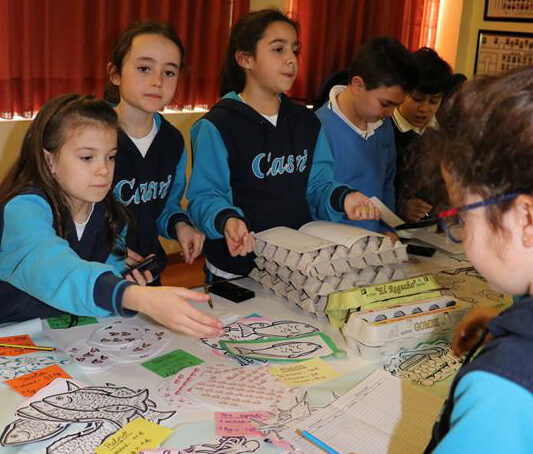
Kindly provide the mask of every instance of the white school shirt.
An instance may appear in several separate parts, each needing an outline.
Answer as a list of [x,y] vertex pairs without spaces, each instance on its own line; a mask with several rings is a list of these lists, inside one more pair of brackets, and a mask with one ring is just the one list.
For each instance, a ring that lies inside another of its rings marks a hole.
[[150,146],[156,136],[158,131],[155,119],[153,119],[153,125],[151,131],[146,136],[139,138],[135,138],[129,135],[128,136],[131,140],[136,146],[144,159]]
[[346,86],[342,85],[337,85],[332,87],[329,94],[329,100],[328,107],[332,110],[351,128],[359,135],[365,140],[367,140],[373,135],[375,130],[379,128],[383,124],[383,120],[379,120],[375,122],[371,122],[367,123],[367,127],[366,131],[361,130],[346,117],[342,112],[338,104],[337,98],[339,94],[347,88]]

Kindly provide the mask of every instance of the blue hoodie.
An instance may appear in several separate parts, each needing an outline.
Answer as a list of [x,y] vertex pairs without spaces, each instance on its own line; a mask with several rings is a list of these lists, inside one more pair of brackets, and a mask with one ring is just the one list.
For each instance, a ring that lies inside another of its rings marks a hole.
[[125,268],[124,260],[110,253],[106,242],[105,215],[105,202],[96,203],[82,237],[79,241],[71,218],[67,220],[67,239],[60,238],[55,231],[52,210],[49,203],[42,192],[36,189],[29,189],[9,200],[0,212],[0,323],[19,321],[37,317],[46,317],[65,312],[85,316],[134,315],[133,311],[121,308],[124,290],[133,283],[123,279],[120,274]]
[[434,426],[433,437],[425,453],[445,454],[470,453],[499,454],[503,453],[522,454],[531,453],[533,449],[533,297],[526,297],[492,320],[487,330],[493,337],[471,362],[466,361],[455,378],[450,391],[450,396],[443,409],[440,419]]

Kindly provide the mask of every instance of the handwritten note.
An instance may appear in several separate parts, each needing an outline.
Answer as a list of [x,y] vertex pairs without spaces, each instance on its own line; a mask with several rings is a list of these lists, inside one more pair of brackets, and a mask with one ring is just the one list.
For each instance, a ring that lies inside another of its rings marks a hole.
[[283,382],[286,386],[291,387],[302,386],[324,382],[339,377],[339,373],[320,358],[313,358],[313,359],[290,365],[270,367],[269,372]]
[[67,314],[61,315],[47,318],[47,323],[51,329],[67,329],[76,326],[81,326],[98,323],[98,321],[95,317],[83,316],[74,316]]
[[142,418],[138,417],[129,423],[110,437],[105,440],[96,450],[96,454],[115,454],[138,453],[144,448],[150,449],[158,447],[164,439],[171,435],[172,429],[166,428]]
[[[22,345],[28,345],[33,346],[35,345],[31,339],[28,335],[19,335],[15,336],[4,337],[0,338],[0,343]],[[0,347],[0,356],[17,356],[25,354],[34,353],[36,350],[16,348],[6,347]]]
[[55,364],[44,368],[6,381],[8,385],[20,394],[26,397],[33,396],[38,391],[46,386],[57,378],[71,378],[62,368]]
[[185,368],[203,363],[203,361],[197,357],[182,350],[178,349],[173,351],[152,359],[143,363],[142,366],[162,377],[165,378],[175,374]]
[[262,433],[256,428],[258,427],[249,421],[252,419],[263,421],[272,415],[267,412],[215,412],[215,425],[216,435],[224,437],[237,436],[243,436],[262,437]]

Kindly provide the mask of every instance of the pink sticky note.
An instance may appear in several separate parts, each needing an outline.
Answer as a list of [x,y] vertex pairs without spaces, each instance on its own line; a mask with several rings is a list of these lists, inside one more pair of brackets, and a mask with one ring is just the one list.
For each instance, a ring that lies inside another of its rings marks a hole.
[[225,437],[234,436],[243,436],[262,437],[262,433],[258,430],[257,426],[250,422],[250,419],[261,420],[259,421],[265,420],[272,415],[270,413],[262,411],[256,412],[215,412],[215,419],[216,435]]

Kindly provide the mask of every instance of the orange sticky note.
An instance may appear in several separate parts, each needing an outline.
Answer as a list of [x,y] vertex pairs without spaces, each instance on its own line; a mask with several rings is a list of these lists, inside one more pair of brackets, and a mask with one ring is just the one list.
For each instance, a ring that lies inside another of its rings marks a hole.
[[55,364],[44,368],[6,381],[8,385],[20,394],[26,397],[32,396],[41,389],[57,378],[71,378],[59,365]]
[[[25,345],[36,346],[28,335],[16,335],[18,336],[0,337],[0,343],[21,345]],[[17,356],[25,354],[34,353],[36,350],[29,350],[16,348],[4,347],[0,347],[0,356]]]

